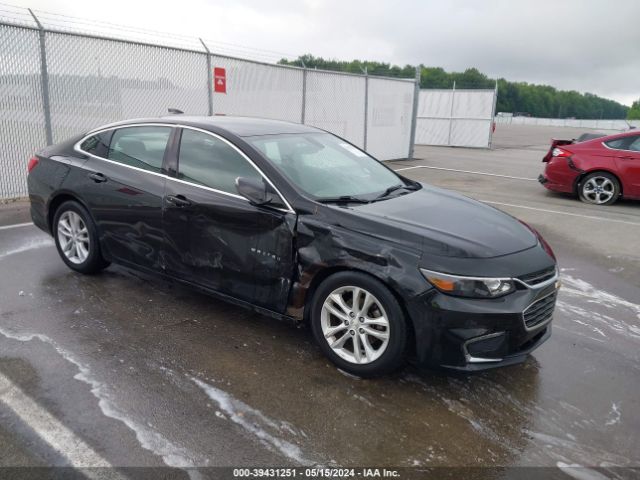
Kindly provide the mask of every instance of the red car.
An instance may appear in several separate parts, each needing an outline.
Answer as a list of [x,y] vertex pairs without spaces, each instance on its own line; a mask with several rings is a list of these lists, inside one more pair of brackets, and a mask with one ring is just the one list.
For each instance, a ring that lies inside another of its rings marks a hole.
[[610,205],[620,197],[640,200],[640,131],[631,130],[620,134],[610,135],[575,143],[575,140],[552,140],[551,148],[542,161],[546,163],[545,172],[538,177],[539,182],[549,190],[577,194],[582,201],[598,205]]

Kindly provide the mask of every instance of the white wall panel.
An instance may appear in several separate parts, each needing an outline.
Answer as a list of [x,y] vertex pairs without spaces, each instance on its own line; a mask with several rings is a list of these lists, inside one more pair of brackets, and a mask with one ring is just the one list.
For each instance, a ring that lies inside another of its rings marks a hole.
[[420,91],[416,130],[416,143],[425,145],[454,146],[484,148],[490,147],[492,133],[491,128],[494,114],[495,96],[495,90],[456,90],[426,89]]

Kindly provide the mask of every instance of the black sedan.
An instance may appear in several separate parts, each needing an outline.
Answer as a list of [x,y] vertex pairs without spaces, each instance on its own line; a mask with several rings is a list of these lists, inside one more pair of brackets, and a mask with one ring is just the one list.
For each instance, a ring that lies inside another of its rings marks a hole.
[[558,284],[556,262],[552,250],[535,230],[506,214],[469,198],[404,178],[347,141],[312,127],[278,121],[235,117],[196,117],[173,115],[168,117],[127,121],[98,128],[39,152],[29,163],[28,181],[32,218],[37,226],[53,235],[62,260],[73,270],[90,275],[114,263],[178,280],[271,316],[309,323],[320,348],[339,368],[362,377],[393,371],[406,360],[464,370],[475,370],[519,362],[549,337]]

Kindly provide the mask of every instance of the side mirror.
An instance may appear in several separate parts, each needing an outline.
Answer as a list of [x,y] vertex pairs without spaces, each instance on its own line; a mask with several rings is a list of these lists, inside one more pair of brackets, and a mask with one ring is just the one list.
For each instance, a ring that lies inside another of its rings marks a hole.
[[274,196],[266,184],[262,179],[258,179],[246,177],[238,177],[236,180],[236,188],[239,194],[247,199],[252,205],[265,205],[270,203],[274,200]]

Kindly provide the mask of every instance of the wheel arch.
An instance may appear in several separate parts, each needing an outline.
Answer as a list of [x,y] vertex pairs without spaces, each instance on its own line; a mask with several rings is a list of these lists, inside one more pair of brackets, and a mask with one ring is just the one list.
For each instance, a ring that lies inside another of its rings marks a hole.
[[329,266],[318,271],[313,277],[305,294],[305,301],[303,317],[303,323],[310,324],[310,317],[311,307],[315,293],[320,285],[330,277],[338,273],[347,272],[363,274],[372,278],[378,281],[388,289],[397,301],[405,318],[405,322],[407,330],[407,353],[414,356],[416,347],[415,342],[415,333],[413,321],[406,307],[404,300],[397,290],[392,287],[388,282],[368,270],[343,265],[337,266]]
[[584,171],[579,174],[574,181],[574,192],[576,195],[580,195],[579,189],[582,183],[583,179],[587,176],[591,174],[598,173],[605,173],[613,176],[617,181],[619,185],[620,190],[619,197],[623,197],[623,184],[620,178],[616,173],[611,170],[604,168],[599,167]]
[[46,217],[47,225],[52,235],[55,234],[53,227],[53,221],[57,211],[61,205],[67,201],[74,201],[80,204],[88,213],[97,230],[98,227],[94,217],[87,203],[75,193],[66,190],[62,190],[53,195],[49,201],[47,206]]
[[[85,201],[73,192],[65,191],[59,191],[50,197],[46,209],[46,220],[51,234],[54,238],[59,252],[64,262],[71,269],[84,274],[91,274],[96,273],[107,267],[111,263],[111,259],[104,255],[104,250],[93,214]],[[89,228],[97,237],[95,243],[95,248],[90,248],[87,257],[79,265],[72,265],[71,261],[65,257],[60,248],[58,236],[54,223],[57,213],[65,202],[72,202],[76,204],[84,210],[88,216],[86,223]]]

